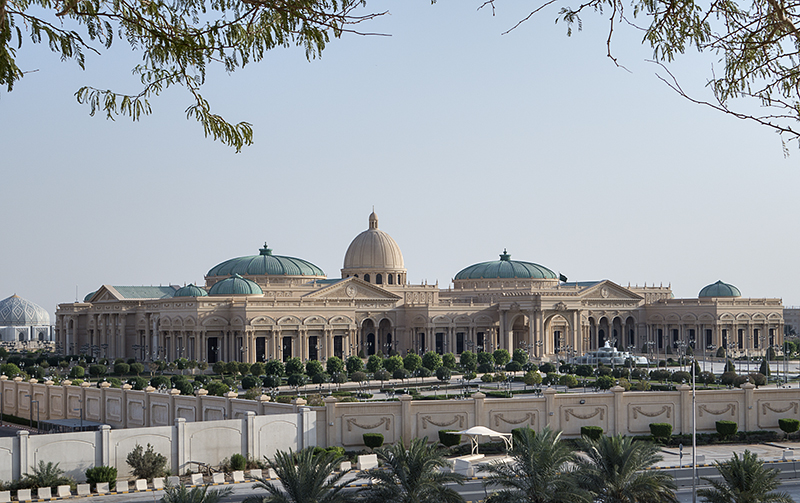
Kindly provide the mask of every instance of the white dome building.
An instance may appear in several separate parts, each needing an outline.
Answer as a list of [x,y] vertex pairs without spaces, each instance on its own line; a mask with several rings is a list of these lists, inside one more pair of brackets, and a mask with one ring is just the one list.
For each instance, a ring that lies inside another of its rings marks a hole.
[[0,301],[0,338],[3,342],[52,341],[50,317],[48,312],[40,306],[15,295]]
[[404,266],[403,256],[399,246],[391,236],[385,232],[378,229],[378,218],[374,211],[369,215],[369,228],[355,237],[349,246],[345,255],[343,267],[341,271],[342,278],[355,277],[369,283],[379,285],[390,286],[405,285],[407,272]]

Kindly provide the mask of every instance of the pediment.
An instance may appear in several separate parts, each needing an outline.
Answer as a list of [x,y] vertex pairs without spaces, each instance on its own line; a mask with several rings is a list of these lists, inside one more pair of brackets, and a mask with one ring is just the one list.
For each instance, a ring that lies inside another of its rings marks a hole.
[[626,300],[630,301],[633,300],[638,301],[643,299],[640,295],[609,280],[604,280],[588,288],[583,292],[581,292],[580,297],[585,300]]
[[102,285],[92,296],[89,300],[89,302],[94,303],[101,302],[118,301],[124,299],[116,290],[113,286],[107,285]]
[[322,300],[349,301],[370,300],[399,301],[401,297],[378,286],[365,282],[358,278],[350,277],[316,291],[303,296],[305,298],[310,298]]

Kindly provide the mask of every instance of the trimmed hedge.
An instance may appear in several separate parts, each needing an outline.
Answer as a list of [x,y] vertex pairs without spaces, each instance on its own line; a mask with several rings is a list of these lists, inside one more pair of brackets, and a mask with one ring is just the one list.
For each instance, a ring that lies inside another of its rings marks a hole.
[[672,425],[669,423],[649,423],[650,430],[653,437],[659,440],[668,441],[672,435]]
[[716,421],[716,430],[720,437],[725,438],[729,438],[737,434],[738,428],[738,424],[734,421],[724,420]]
[[586,437],[592,440],[599,440],[603,433],[603,428],[599,426],[581,426],[581,435]]
[[382,446],[384,441],[384,436],[379,433],[365,433],[362,435],[364,444],[371,449],[374,449]]
[[438,433],[440,443],[447,447],[452,447],[461,444],[461,435],[453,432],[457,430],[439,430]]
[[113,491],[115,488],[115,484],[117,479],[118,473],[117,469],[115,467],[107,466],[97,466],[85,470],[86,482],[93,485],[105,482],[109,483],[109,489]]
[[791,418],[779,418],[778,422],[780,429],[788,435],[789,434],[797,432],[800,428],[800,420]]

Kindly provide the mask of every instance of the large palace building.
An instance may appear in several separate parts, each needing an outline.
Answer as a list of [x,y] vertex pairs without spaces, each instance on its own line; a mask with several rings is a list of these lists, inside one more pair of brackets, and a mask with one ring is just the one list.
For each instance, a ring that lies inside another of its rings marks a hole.
[[340,278],[329,279],[320,268],[305,260],[275,254],[266,245],[255,255],[230,259],[209,269],[203,286],[161,287],[103,285],[80,302],[60,304],[56,313],[55,338],[70,353],[94,353],[99,356],[170,360],[182,357],[200,361],[262,361],[274,358],[324,359],[334,355],[422,352],[432,350],[440,353],[524,348],[534,357],[546,359],[593,350],[609,341],[618,347],[652,354],[671,355],[690,344],[696,354],[724,347],[736,352],[762,353],[768,345],[782,345],[784,319],[781,298],[743,298],[737,287],[718,281],[702,289],[696,298],[675,299],[669,286],[622,286],[610,281],[568,282],[543,265],[515,260],[504,250],[499,259],[468,266],[455,275],[451,289],[409,284],[401,250],[390,235],[379,229],[377,215],[370,214],[368,229],[356,236],[346,251]]

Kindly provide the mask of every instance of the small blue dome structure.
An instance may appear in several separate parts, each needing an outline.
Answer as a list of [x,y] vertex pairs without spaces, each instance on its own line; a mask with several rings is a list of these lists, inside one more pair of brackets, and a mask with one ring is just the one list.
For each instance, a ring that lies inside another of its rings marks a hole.
[[203,289],[198,287],[193,284],[189,284],[177,290],[173,297],[203,297],[209,294]]
[[235,274],[230,277],[214,284],[207,293],[212,296],[219,295],[264,295],[261,287],[254,282],[243,277],[238,274]]
[[720,280],[701,289],[698,295],[699,298],[722,297],[741,297],[742,295],[738,288],[730,284],[725,283]]
[[551,270],[543,266],[534,263],[521,261],[512,261],[506,249],[500,255],[500,260],[480,263],[472,265],[462,270],[455,276],[455,280],[478,279],[504,279],[508,278],[553,280],[558,279],[556,274]]

